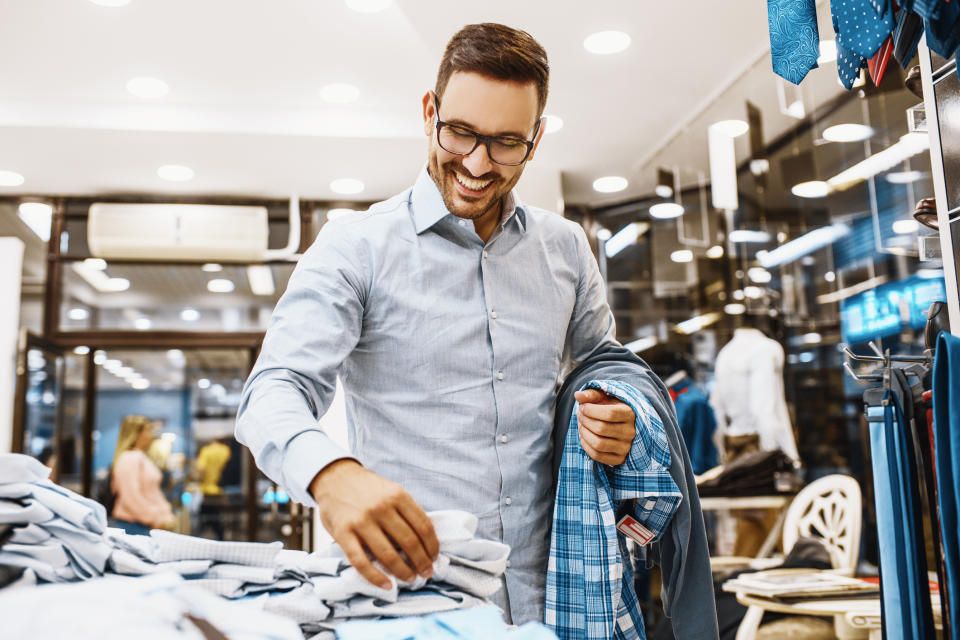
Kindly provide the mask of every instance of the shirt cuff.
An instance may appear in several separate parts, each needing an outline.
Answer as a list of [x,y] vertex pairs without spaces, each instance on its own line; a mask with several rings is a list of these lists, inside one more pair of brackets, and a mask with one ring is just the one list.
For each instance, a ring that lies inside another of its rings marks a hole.
[[330,464],[341,459],[357,459],[337,445],[322,431],[312,429],[299,434],[287,443],[283,463],[283,473],[286,489],[292,499],[306,506],[317,507],[316,502],[309,491],[310,483],[319,472]]

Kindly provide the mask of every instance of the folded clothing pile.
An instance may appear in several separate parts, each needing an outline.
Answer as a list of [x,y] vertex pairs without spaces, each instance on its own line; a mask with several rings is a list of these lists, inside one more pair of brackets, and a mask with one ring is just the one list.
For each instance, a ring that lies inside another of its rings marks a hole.
[[12,530],[0,548],[0,564],[24,569],[23,581],[64,582],[82,580],[103,575],[112,548],[105,536],[108,521],[102,505],[56,484],[48,479],[50,469],[32,457],[18,454],[0,454],[0,525],[9,525]]
[[[770,451],[755,451],[747,454],[722,467],[718,467],[705,473],[701,477],[705,479],[696,485],[700,497],[719,496],[759,496],[780,493],[777,489],[777,474],[792,474],[794,470],[793,463],[783,451],[777,449]],[[790,485],[796,484],[790,481]]]
[[440,543],[440,553],[434,564],[432,578],[408,583],[391,578],[391,588],[385,589],[371,584],[350,566],[339,546],[334,543],[313,553],[283,549],[280,543],[227,542],[204,539],[154,529],[149,536],[130,535],[118,529],[109,529],[107,535],[114,550],[109,559],[109,571],[129,575],[142,575],[171,570],[186,577],[190,583],[231,599],[241,599],[262,609],[292,618],[308,633],[331,638],[335,629],[346,620],[361,619],[374,620],[427,614],[488,604],[487,598],[501,588],[510,548],[502,543],[474,538],[478,519],[469,513],[456,511],[429,512]]
[[405,618],[372,622],[347,622],[337,629],[337,640],[556,640],[556,635],[541,623],[530,622],[516,629],[508,629],[498,608],[486,606],[416,618]]

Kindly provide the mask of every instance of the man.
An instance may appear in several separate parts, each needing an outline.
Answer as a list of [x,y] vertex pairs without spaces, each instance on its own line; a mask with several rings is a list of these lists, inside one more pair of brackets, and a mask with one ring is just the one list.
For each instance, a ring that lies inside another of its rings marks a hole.
[[[429,139],[428,163],[411,189],[360,213],[327,223],[300,262],[275,310],[257,363],[245,387],[237,422],[237,438],[251,448],[260,467],[302,504],[317,505],[322,522],[361,574],[378,585],[387,579],[370,558],[403,581],[430,574],[439,543],[424,509],[468,509],[480,519],[478,535],[510,544],[512,551],[503,589],[494,597],[515,624],[542,617],[553,495],[551,430],[557,383],[562,373],[603,345],[614,343],[614,323],[597,266],[582,228],[556,215],[520,203],[513,189],[542,138],[541,118],[547,97],[548,68],[545,50],[528,34],[496,23],[466,26],[447,45],[434,89],[422,97],[424,131]],[[592,459],[615,466],[625,459],[635,434],[633,410],[596,390],[581,394],[581,442]],[[315,425],[331,403],[338,374],[346,393],[351,453],[337,448]]]

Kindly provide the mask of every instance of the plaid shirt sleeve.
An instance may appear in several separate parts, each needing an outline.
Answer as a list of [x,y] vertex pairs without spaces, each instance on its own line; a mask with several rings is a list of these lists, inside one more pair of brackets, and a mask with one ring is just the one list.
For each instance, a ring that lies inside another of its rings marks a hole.
[[663,423],[648,401],[630,385],[615,381],[602,380],[588,382],[582,389],[595,388],[628,404],[636,415],[636,433],[630,453],[621,465],[611,467],[594,462],[580,446],[576,403],[570,417],[559,474],[552,526],[545,604],[545,623],[562,639],[637,639],[646,638],[629,562],[623,562],[623,541],[616,528],[616,515],[634,499],[633,517],[659,539],[666,529],[683,496],[669,473],[671,456]]

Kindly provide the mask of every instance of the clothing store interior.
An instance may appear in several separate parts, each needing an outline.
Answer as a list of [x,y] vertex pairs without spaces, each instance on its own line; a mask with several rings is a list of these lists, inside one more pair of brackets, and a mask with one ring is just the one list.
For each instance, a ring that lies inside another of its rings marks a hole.
[[496,0],[477,4],[398,0],[164,0],[0,0],[0,439],[0,608],[6,638],[85,637],[268,638],[960,639],[960,380],[960,191],[960,7],[946,0],[769,0],[765,3]]

